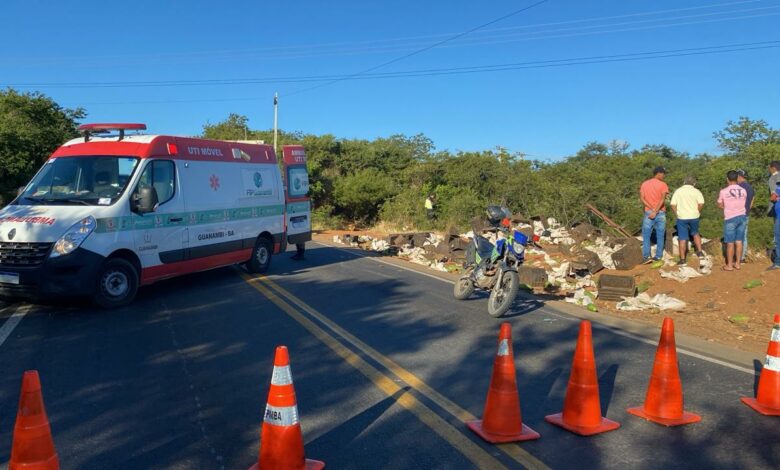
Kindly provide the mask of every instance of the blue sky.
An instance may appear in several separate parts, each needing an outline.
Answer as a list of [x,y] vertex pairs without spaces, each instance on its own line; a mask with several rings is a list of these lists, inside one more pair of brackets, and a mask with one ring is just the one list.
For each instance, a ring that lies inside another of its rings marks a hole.
[[[780,47],[643,60],[525,68],[495,72],[326,82],[278,82],[279,77],[343,76],[357,73],[426,47],[534,3],[530,1],[368,1],[228,2],[197,1],[70,2],[6,0],[3,4],[4,27],[0,29],[0,85],[42,91],[67,107],[83,106],[89,112],[87,122],[118,121],[147,122],[151,132],[187,135],[199,134],[204,123],[222,121],[231,111],[249,116],[251,129],[273,127],[272,98],[275,91],[280,93],[280,128],[355,138],[424,133],[442,150],[481,150],[500,146],[544,159],[573,154],[588,141],[626,140],[634,149],[648,143],[663,143],[690,153],[719,152],[711,134],[742,114],[780,128]],[[534,62],[773,41],[780,41],[780,0],[614,1],[549,0],[544,4],[373,72],[400,72]],[[270,78],[277,82],[133,87],[120,83],[261,79]]]

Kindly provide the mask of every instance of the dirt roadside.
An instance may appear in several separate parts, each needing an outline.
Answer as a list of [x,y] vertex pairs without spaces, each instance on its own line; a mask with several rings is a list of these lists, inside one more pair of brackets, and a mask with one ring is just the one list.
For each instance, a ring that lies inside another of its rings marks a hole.
[[[603,270],[594,277],[606,273],[634,276],[637,285],[642,287],[651,296],[663,293],[681,300],[687,304],[686,308],[677,311],[665,310],[622,311],[617,309],[615,301],[596,300],[599,315],[607,315],[650,325],[658,325],[662,317],[668,316],[674,318],[677,331],[708,341],[754,353],[765,354],[774,314],[780,313],[780,303],[777,299],[777,292],[780,287],[780,271],[766,271],[766,260],[743,264],[740,271],[723,272],[719,261],[715,262],[712,274],[697,278],[693,278],[684,283],[661,277],[660,270],[647,265],[638,266],[630,271]],[[354,231],[321,231],[314,235],[315,240],[331,243],[334,236],[347,234],[383,237],[383,232]],[[528,255],[526,264],[543,266],[544,259],[543,255]],[[561,300],[566,295],[551,295],[540,291],[540,297]],[[698,259],[691,256],[688,265],[698,269]]]

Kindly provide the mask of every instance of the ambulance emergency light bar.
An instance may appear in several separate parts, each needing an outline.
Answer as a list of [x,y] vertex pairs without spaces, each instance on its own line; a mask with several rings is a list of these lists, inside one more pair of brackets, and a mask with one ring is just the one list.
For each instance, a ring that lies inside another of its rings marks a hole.
[[84,134],[85,143],[89,141],[89,137],[93,134],[101,134],[116,130],[119,130],[119,141],[124,138],[126,130],[146,130],[147,128],[145,124],[141,123],[94,123],[90,124],[82,124],[76,129]]

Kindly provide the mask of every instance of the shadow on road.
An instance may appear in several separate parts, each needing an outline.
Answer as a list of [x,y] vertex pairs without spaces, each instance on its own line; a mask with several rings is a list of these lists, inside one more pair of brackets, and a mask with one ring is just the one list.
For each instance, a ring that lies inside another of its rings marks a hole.
[[[0,462],[7,461],[21,373],[27,367],[41,370],[45,398],[61,459],[70,468],[209,468],[249,466],[257,457],[258,433],[271,374],[274,346],[284,343],[290,348],[293,372],[308,454],[342,468],[362,468],[378,454],[383,455],[382,468],[416,468],[437,450],[421,447],[407,426],[422,426],[409,413],[388,419],[395,399],[381,395],[371,383],[240,278],[231,267],[166,281],[143,289],[134,306],[112,312],[72,304],[29,315],[18,328],[13,341],[3,347],[0,369]],[[412,372],[436,390],[476,416],[482,415],[501,320],[511,322],[524,422],[542,434],[542,439],[521,446],[553,468],[773,468],[780,458],[778,446],[766,444],[777,432],[776,421],[759,416],[739,402],[740,391],[732,385],[746,374],[680,357],[687,406],[705,417],[701,424],[669,429],[625,414],[625,408],[642,404],[655,348],[593,327],[602,412],[623,425],[618,431],[585,439],[544,423],[544,415],[561,412],[579,323],[549,315],[540,299],[519,299],[507,318],[490,319],[483,301],[460,302],[453,300],[450,286],[412,274],[394,277],[391,267],[384,267],[386,277],[377,276],[360,258],[327,247],[307,250],[307,261],[296,263],[283,258],[275,259],[271,272],[276,282],[365,343]]]

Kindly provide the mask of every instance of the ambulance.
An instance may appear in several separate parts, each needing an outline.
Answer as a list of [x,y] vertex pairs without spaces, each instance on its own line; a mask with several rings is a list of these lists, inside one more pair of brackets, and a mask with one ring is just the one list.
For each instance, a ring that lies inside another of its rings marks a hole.
[[311,223],[305,150],[300,146],[284,146],[282,162],[278,162],[273,147],[262,144],[142,134],[145,124],[88,124],[78,127],[84,136],[63,144],[50,157],[14,201],[0,211],[0,297],[44,298],[54,296],[89,296],[102,308],[116,308],[132,303],[140,286],[180,275],[242,263],[252,274],[268,271],[273,255],[284,252],[288,243],[302,243],[311,239]]

